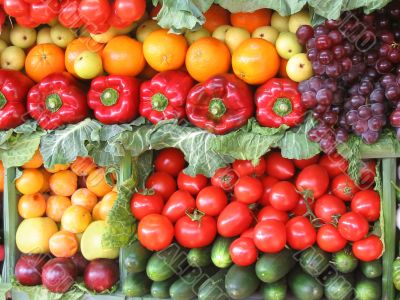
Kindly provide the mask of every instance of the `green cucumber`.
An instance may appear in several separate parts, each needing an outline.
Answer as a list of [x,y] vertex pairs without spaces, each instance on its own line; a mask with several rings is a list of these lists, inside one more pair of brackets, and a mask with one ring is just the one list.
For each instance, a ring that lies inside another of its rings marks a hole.
[[357,258],[354,257],[351,250],[347,249],[344,249],[332,255],[332,263],[338,272],[343,273],[350,273],[354,271],[357,267],[358,266],[358,262]]
[[285,277],[274,283],[263,283],[262,287],[261,288],[261,293],[263,297],[264,300],[285,300],[287,295],[287,284],[286,279]]
[[147,262],[150,257],[152,253],[152,252],[147,249],[141,245],[139,241],[135,241],[132,245],[128,246],[123,249],[123,253],[126,254],[126,255],[123,261],[126,271],[130,273],[137,273],[145,271]]
[[325,271],[326,271],[329,266],[330,260],[330,254],[329,254],[318,247],[314,246],[307,249],[302,252],[299,259],[299,263],[305,272],[314,277],[318,277]]
[[154,281],[151,286],[151,294],[153,298],[163,299],[167,299],[170,298],[169,290],[171,285],[177,280],[175,276],[164,281],[160,281],[158,282]]
[[229,267],[232,263],[232,262],[229,251],[230,244],[232,243],[233,239],[231,238],[227,238],[220,236],[214,241],[211,252],[211,259],[215,266],[219,268],[225,268]]
[[226,269],[221,269],[216,273],[205,281],[199,288],[198,296],[198,300],[228,300],[229,298],[226,292],[225,287],[225,277],[228,270]]
[[163,250],[157,252],[152,255],[147,264],[146,271],[147,275],[151,280],[156,281],[163,281],[168,279],[174,275],[180,273],[181,268],[186,264],[186,253],[181,247],[176,244],[172,244],[167,248]]
[[129,297],[141,297],[146,295],[150,293],[151,281],[148,277],[147,277],[145,272],[140,272],[142,273],[136,273],[128,274],[123,284],[122,290],[124,295],[128,296]]
[[364,276],[371,279],[380,277],[381,275],[382,277],[383,268],[381,259],[378,259],[373,261],[367,262],[361,262],[360,264],[360,268]]
[[266,283],[272,283],[277,281],[284,277],[288,272],[292,269],[296,262],[294,258],[294,252],[288,249],[285,249],[280,252],[274,254],[266,253],[260,257],[256,264],[256,268],[255,268],[257,276],[260,280]]
[[400,290],[400,257],[397,257],[393,263],[392,266],[392,280],[394,285],[397,290]]
[[329,276],[325,281],[324,287],[324,291],[325,297],[329,300],[348,300],[352,299],[353,291],[353,286],[351,281],[346,274],[345,274],[335,272]]
[[381,281],[375,280],[373,279],[363,278],[359,280],[358,281],[355,286],[355,299],[360,300],[376,300],[381,299],[382,295],[381,288]]
[[303,271],[303,270],[299,268],[289,273],[288,279],[289,287],[296,299],[301,300],[318,300],[322,299],[324,290],[320,282],[315,278]]
[[187,257],[187,261],[190,266],[195,267],[205,267],[211,264],[211,248],[210,246],[208,247],[198,248],[194,248],[189,251]]
[[255,269],[254,265],[243,267],[244,266],[233,265],[229,269],[226,275],[225,280],[225,287],[226,291],[230,298],[237,300],[245,299],[253,294],[258,288],[260,284],[260,280],[258,278],[255,273]]

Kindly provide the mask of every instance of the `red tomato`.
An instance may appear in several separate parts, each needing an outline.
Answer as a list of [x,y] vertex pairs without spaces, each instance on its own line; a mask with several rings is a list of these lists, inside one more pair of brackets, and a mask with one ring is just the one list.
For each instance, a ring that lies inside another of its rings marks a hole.
[[244,231],[240,236],[241,237],[247,237],[253,239],[254,237],[254,227],[252,228],[250,228]]
[[47,23],[51,21],[57,17],[60,9],[60,3],[56,0],[51,0],[47,1],[34,3],[31,4],[30,13],[30,15],[32,19],[32,21],[42,24]]
[[108,0],[81,0],[79,6],[79,15],[82,20],[85,24],[89,24],[94,25],[98,23],[102,23],[107,20],[111,12],[111,8]]
[[172,176],[165,172],[155,172],[151,175],[150,175],[146,182],[146,188],[148,189],[152,189],[157,192],[162,196],[164,200],[166,200],[177,190],[176,185],[175,179]]
[[276,220],[268,220],[257,223],[254,229],[254,242],[257,248],[261,251],[268,253],[276,253],[281,251],[285,247],[286,243],[286,232],[285,225],[283,222]]
[[173,193],[165,204],[163,209],[162,214],[166,216],[174,223],[180,218],[184,216],[187,211],[192,211],[196,206],[195,200],[189,192],[181,190],[177,190],[177,191]]
[[347,243],[347,240],[342,237],[339,232],[338,229],[331,224],[325,224],[318,229],[317,236],[317,243],[319,247],[323,250],[327,252],[334,253],[339,251],[345,247]]
[[4,0],[3,3],[3,7],[5,12],[9,15],[13,17],[19,17],[28,16],[29,14],[30,6],[23,0]]
[[133,195],[130,203],[131,211],[133,215],[136,219],[140,220],[147,215],[152,214],[161,214],[164,204],[163,197],[156,192],[150,193],[140,193],[140,192]]
[[248,204],[254,203],[258,200],[260,199],[263,194],[263,186],[261,181],[257,178],[249,176],[246,175],[239,178],[234,188],[234,194],[238,202],[239,201]]
[[294,159],[292,160],[295,165],[298,169],[302,169],[310,165],[315,164],[319,161],[320,155],[318,154],[310,158],[306,159]]
[[131,22],[127,22],[122,20],[115,14],[114,10],[112,10],[111,13],[110,17],[108,19],[108,23],[112,26],[118,29],[122,29],[127,27],[131,25],[132,24]]
[[278,182],[278,179],[275,178],[270,176],[264,176],[260,178],[260,179],[263,185],[263,194],[258,202],[260,205],[265,206],[269,205],[269,197],[271,189],[274,184]]
[[270,176],[274,177],[280,180],[285,180],[289,179],[293,177],[295,173],[295,168],[294,163],[290,160],[286,158],[282,157],[281,153],[273,151],[274,152],[271,152],[265,156],[266,168],[266,174]]
[[229,250],[230,256],[232,260],[236,265],[243,266],[247,266],[251,265],[256,262],[258,256],[258,252],[254,242],[251,238],[245,237],[240,237],[233,241],[230,246]]
[[155,170],[158,171],[163,171],[175,177],[185,168],[185,162],[184,155],[179,149],[173,148],[167,148],[162,150],[158,153],[154,162]]
[[233,237],[242,234],[245,230],[249,228],[253,220],[252,212],[251,211],[246,204],[238,201],[234,201],[227,205],[218,217],[217,224],[218,232],[221,236],[228,237]]
[[[302,216],[306,215],[309,211],[308,211],[306,203],[303,197],[300,197],[298,203],[295,208],[291,211],[294,215],[298,216]],[[307,202],[311,211],[313,211],[314,210],[315,202],[312,198],[307,198]]]
[[354,242],[352,246],[352,250],[355,257],[360,260],[365,262],[369,262],[377,259],[381,256],[383,249],[383,245],[381,240],[376,235],[372,235],[368,237],[358,241]]
[[310,247],[315,243],[316,239],[316,233],[314,228],[311,223],[306,217],[302,216],[296,216],[288,221],[286,224],[286,236],[288,244],[290,247],[296,250],[304,250]]
[[351,210],[360,214],[364,216],[369,222],[373,222],[379,219],[380,213],[380,197],[378,193],[372,190],[364,190],[356,193],[353,198],[351,202]]
[[39,23],[33,21],[31,17],[29,15],[25,15],[20,17],[15,17],[16,23],[24,27],[30,28],[34,28],[40,25]]
[[322,156],[318,164],[326,169],[330,178],[332,178],[340,174],[346,173],[348,168],[348,163],[346,159],[339,154],[335,152],[335,153],[329,155],[325,154]]
[[207,215],[212,216],[218,216],[221,212],[228,204],[228,199],[223,189],[218,187],[212,186],[208,186],[201,190],[198,194],[196,200],[196,205],[199,210]]
[[114,3],[113,7],[113,11],[121,20],[126,22],[131,23],[140,19],[143,15],[145,11],[146,7],[146,1],[144,0],[115,0]]
[[348,212],[343,215],[339,218],[338,228],[339,232],[343,237],[349,241],[356,241],[360,240],[366,236],[369,230],[369,226],[368,222],[361,214],[354,212]]
[[314,210],[316,217],[322,220],[326,223],[329,223],[333,221],[332,218],[334,216],[340,216],[346,213],[346,207],[343,201],[343,200],[340,199],[332,195],[326,194],[316,200]]
[[346,201],[350,201],[353,197],[359,190],[359,189],[352,179],[346,174],[340,174],[333,178],[333,179],[331,183],[331,190],[333,194],[341,199]]
[[234,170],[240,178],[242,176],[251,175],[260,176],[264,174],[266,167],[265,158],[261,157],[257,165],[253,165],[253,163],[249,160],[235,160],[232,165]]
[[177,180],[178,188],[182,190],[188,191],[191,195],[196,195],[200,192],[199,191],[206,187],[208,183],[208,178],[201,174],[198,174],[194,177],[190,176],[182,172],[183,171],[179,173]]
[[178,220],[175,225],[175,237],[179,244],[184,247],[189,248],[195,248],[204,247],[209,245],[213,242],[215,238],[217,233],[217,229],[216,222],[214,218],[206,215],[202,216],[195,216],[192,218],[186,215]]
[[235,172],[231,167],[224,167],[226,168],[221,168],[216,171],[214,175],[211,179],[211,184],[214,186],[220,187],[226,191],[232,191],[238,179],[238,175]]
[[174,235],[174,228],[172,224],[168,218],[162,215],[158,214],[150,214],[145,217],[139,222],[138,229],[138,239],[143,246],[151,250],[156,251],[162,250],[170,245],[173,239]]
[[58,17],[59,22],[65,27],[70,28],[78,28],[82,26],[83,24],[78,12],[80,0],[62,0],[61,5]]
[[282,222],[285,223],[289,220],[289,218],[288,214],[284,211],[279,210],[271,206],[264,206],[259,212],[257,216],[258,223],[259,222],[260,222],[268,220],[277,220]]
[[376,174],[376,161],[372,160],[366,160],[368,161],[363,161],[363,163],[360,169],[360,187],[363,189],[371,188],[374,184],[374,182]]
[[312,192],[314,199],[318,198],[323,195],[327,191],[329,184],[329,177],[327,171],[322,167],[316,164],[307,167],[302,170],[298,175],[296,179],[296,188],[300,191],[308,191]]
[[282,211],[289,211],[295,208],[299,202],[300,196],[296,190],[295,186],[291,182],[285,181],[281,181],[272,186],[269,199],[270,204],[275,208]]

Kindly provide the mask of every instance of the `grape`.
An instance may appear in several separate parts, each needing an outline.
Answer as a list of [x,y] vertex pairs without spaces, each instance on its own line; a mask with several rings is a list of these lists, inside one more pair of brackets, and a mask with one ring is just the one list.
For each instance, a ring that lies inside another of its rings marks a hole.
[[391,61],[393,63],[399,63],[400,61],[400,49],[394,48],[396,49],[391,49],[389,52],[387,58],[388,56],[389,61]]
[[321,64],[317,61],[313,61],[312,63],[312,67],[315,74],[318,75],[323,75],[325,73],[325,69],[326,69],[324,65]]
[[364,120],[359,120],[353,125],[353,129],[356,134],[360,135],[367,131],[368,129],[368,121]]
[[312,38],[314,34],[314,29],[309,25],[302,25],[297,29],[296,34],[297,38],[302,45],[304,45],[306,44],[308,40]]
[[342,43],[343,37],[339,30],[333,30],[329,32],[328,35],[330,38],[333,44],[334,45],[338,45]]
[[349,42],[347,41],[343,43],[343,45],[346,55],[350,56],[354,51],[355,50],[354,46]]
[[311,129],[308,133],[308,137],[311,141],[315,142],[319,142],[321,139],[321,137],[320,137],[316,128]]
[[387,57],[389,53],[390,49],[391,51],[391,46],[387,44],[382,44],[379,49],[379,53],[378,51],[380,57]]
[[358,114],[356,110],[353,110],[349,111],[346,115],[345,120],[347,124],[351,126],[351,125],[355,124],[358,120],[359,118]]
[[316,94],[316,98],[320,106],[321,105],[327,106],[331,104],[333,97],[332,91],[326,88],[323,88],[319,90],[318,91]]
[[400,87],[396,84],[397,85],[392,85],[388,87],[385,91],[385,95],[388,100],[395,101],[400,100]]
[[299,83],[297,88],[300,93],[304,93],[308,91],[310,88],[309,81],[307,80],[308,81],[303,81]]
[[342,66],[344,71],[348,71],[350,70],[352,66],[352,62],[350,58],[347,57],[341,60],[341,66]]
[[318,58],[318,50],[316,48],[312,48],[307,51],[307,56],[310,61],[312,61],[312,62],[317,60]]
[[385,74],[387,75],[383,75],[380,80],[380,85],[381,83],[382,87],[386,88],[390,86],[395,84],[396,82],[396,76],[392,74]]
[[377,142],[379,138],[379,132],[368,130],[361,135],[364,142],[364,143],[368,144],[372,144]]
[[333,55],[331,51],[327,50],[323,50],[319,52],[318,59],[321,64],[326,65],[327,65],[332,62],[333,58]]
[[377,131],[377,132],[381,130],[382,124],[381,119],[380,119],[377,117],[371,117],[368,121],[368,126],[369,130],[373,131]]
[[343,70],[342,66],[336,62],[334,62],[326,66],[326,70],[325,68],[326,75],[332,78],[336,78],[340,76]]
[[308,84],[310,88],[316,92],[320,89],[321,89],[324,83],[323,79],[320,77],[315,76],[311,78],[308,80]]
[[338,116],[337,113],[330,111],[328,111],[323,115],[322,120],[325,124],[332,126],[336,124],[338,120]]
[[332,47],[332,41],[330,37],[328,35],[324,34],[323,35],[317,36],[315,41],[315,45],[318,50],[323,50],[328,49]]
[[358,108],[358,113],[359,119],[364,120],[369,120],[367,119],[371,118],[372,114],[371,110],[368,106],[364,105]]
[[315,92],[311,91],[307,91],[303,93],[302,92],[301,98],[302,104],[307,108],[311,108],[315,107],[318,103],[315,97]]
[[[346,55],[344,47],[341,45],[335,45],[332,49],[333,54],[335,58],[336,59],[340,59],[342,58]],[[374,62],[375,64],[375,61]]]
[[392,68],[393,67],[391,62],[387,59],[384,58],[380,58],[376,63],[376,70],[381,74],[385,74],[390,72]]
[[349,137],[347,131],[341,128],[339,128],[336,133],[336,143],[341,144],[339,143],[343,143],[347,141]]
[[366,96],[370,94],[373,90],[373,84],[370,82],[365,80],[363,81],[362,81],[358,88],[358,91],[360,95]]
[[325,20],[325,24],[326,28],[330,29],[334,29],[338,28],[341,25],[342,21],[340,20]]
[[351,97],[350,102],[353,108],[356,109],[358,108],[365,103],[365,98],[363,96],[359,95],[356,95]]
[[364,59],[362,54],[357,52],[356,54],[355,52],[351,58],[352,62],[354,65],[362,63],[364,60]]
[[306,43],[306,48],[309,49],[315,48],[315,38],[313,38],[309,39]]
[[368,52],[365,57],[366,62],[368,66],[372,66],[375,65],[376,62],[379,56],[377,52],[373,51],[369,52]]
[[327,35],[329,33],[329,29],[326,27],[322,25],[319,25],[314,28],[315,36],[317,37],[323,35]]
[[385,106],[381,103],[375,103],[371,105],[371,110],[373,115],[384,115],[385,113]]
[[388,31],[383,31],[385,32],[381,32],[379,36],[383,43],[391,45],[394,41],[394,37],[393,33],[392,33]]

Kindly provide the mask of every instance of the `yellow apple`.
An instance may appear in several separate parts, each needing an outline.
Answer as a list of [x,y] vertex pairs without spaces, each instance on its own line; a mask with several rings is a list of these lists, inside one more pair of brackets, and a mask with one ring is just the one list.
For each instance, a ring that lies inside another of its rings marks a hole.
[[271,26],[262,26],[253,31],[252,36],[254,38],[261,38],[275,44],[277,37],[278,39],[279,32],[277,29]]
[[1,54],[3,51],[3,50],[7,48],[7,43],[4,41],[0,39],[0,56]]
[[37,38],[36,43],[39,44],[53,44],[53,42],[51,38],[50,31],[51,31],[50,27],[43,27],[43,28],[39,30],[37,34]]
[[97,42],[100,43],[106,43],[110,40],[117,35],[117,29],[113,27],[110,27],[106,32],[99,34],[94,34],[90,33],[91,38]]
[[286,71],[290,79],[294,81],[299,82],[309,79],[313,75],[312,64],[308,59],[306,54],[304,53],[298,53],[291,57],[288,61],[288,62],[286,66]]
[[229,25],[222,25],[218,27],[213,31],[212,36],[213,37],[223,42],[225,42],[225,38],[227,30],[233,27]]
[[275,28],[280,32],[290,31],[289,30],[289,26],[288,24],[290,16],[281,16],[278,12],[274,12],[271,17],[271,26]]
[[311,25],[311,21],[309,13],[306,11],[303,10],[299,12],[290,16],[288,24],[289,31],[293,33],[296,33],[297,29],[302,25]]
[[197,40],[206,37],[210,37],[210,34],[208,30],[204,28],[200,28],[199,30],[193,31],[187,30],[184,35],[189,45],[190,45],[196,41]]
[[281,32],[278,37],[275,44],[276,48],[277,51],[280,56],[281,57],[285,59],[289,59],[294,55],[301,52],[302,51],[302,47],[299,43],[295,34],[291,32]]
[[16,46],[9,46],[2,51],[1,56],[1,68],[6,69],[17,70],[21,70],[24,68],[25,60],[25,52],[20,48]]
[[124,35],[128,34],[138,27],[139,23],[137,22],[133,22],[132,24],[122,29],[115,28],[117,35]]
[[246,30],[242,28],[236,27],[232,27],[227,30],[225,37],[225,42],[227,45],[231,53],[244,41],[250,38],[250,33]]
[[98,53],[90,51],[83,51],[76,59],[74,63],[74,70],[75,72],[80,78],[85,79],[90,79],[94,78],[103,73],[102,59]]
[[50,31],[50,35],[53,42],[53,43],[62,48],[66,48],[70,42],[72,42],[76,37],[75,33],[73,29],[67,28],[59,24],[58,24],[54,26],[53,26]]
[[19,25],[15,25],[11,30],[10,35],[10,40],[13,45],[23,49],[29,48],[35,44],[37,34],[35,29],[31,28],[24,27]]
[[161,28],[157,23],[155,20],[146,20],[137,28],[136,33],[136,39],[141,42],[142,42],[142,44],[149,34]]

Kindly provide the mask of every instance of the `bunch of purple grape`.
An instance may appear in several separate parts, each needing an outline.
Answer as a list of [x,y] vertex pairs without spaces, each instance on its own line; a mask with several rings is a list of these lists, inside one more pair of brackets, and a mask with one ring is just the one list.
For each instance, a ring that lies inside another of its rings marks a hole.
[[339,20],[328,20],[323,24],[313,28],[307,25],[301,26],[296,33],[299,41],[306,47],[308,57],[312,64],[315,76],[299,84],[299,90],[302,95],[302,102],[305,107],[312,110],[313,117],[318,121],[317,126],[309,131],[308,135],[311,140],[319,143],[323,151],[329,153],[334,152],[338,143],[346,142],[351,132],[361,137],[366,144],[375,143],[379,138],[383,128],[387,123],[387,114],[391,112],[390,119],[391,125],[396,128],[398,138],[400,139],[400,43],[400,1],[394,1],[384,8],[370,15],[366,15],[359,11],[345,13]]

